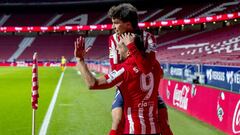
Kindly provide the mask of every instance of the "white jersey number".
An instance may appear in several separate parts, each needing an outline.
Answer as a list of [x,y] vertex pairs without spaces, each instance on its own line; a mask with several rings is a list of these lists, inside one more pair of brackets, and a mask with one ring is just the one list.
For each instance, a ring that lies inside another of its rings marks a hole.
[[144,99],[146,100],[149,99],[152,94],[154,86],[154,78],[152,72],[151,72],[147,74],[143,74],[142,72],[140,79],[140,82],[141,90],[145,92],[148,92]]

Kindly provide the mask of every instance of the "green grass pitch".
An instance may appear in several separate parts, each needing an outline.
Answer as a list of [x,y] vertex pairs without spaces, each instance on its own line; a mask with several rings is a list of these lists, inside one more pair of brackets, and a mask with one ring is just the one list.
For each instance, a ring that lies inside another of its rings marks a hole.
[[[91,91],[87,89],[81,76],[77,74],[76,70],[73,68],[68,68],[65,73],[51,119],[50,123],[48,127],[47,135],[107,135],[108,132],[111,126],[111,114],[110,116],[111,106],[115,92],[114,88],[102,91]],[[0,67],[0,135],[27,135],[31,134],[31,122],[32,118],[31,99],[31,68]],[[36,115],[36,133],[38,134],[55,89],[57,85],[61,72],[60,68],[41,68],[39,70],[39,86],[40,84],[39,92],[40,96],[39,101],[39,108]],[[208,125],[193,118],[188,116],[183,113],[171,108],[168,108],[169,114],[170,124],[175,135],[223,135],[225,134]]]

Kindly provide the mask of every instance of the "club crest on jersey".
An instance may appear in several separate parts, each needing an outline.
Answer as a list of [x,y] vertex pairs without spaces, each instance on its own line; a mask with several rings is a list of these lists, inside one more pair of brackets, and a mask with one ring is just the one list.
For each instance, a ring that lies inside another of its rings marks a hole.
[[136,73],[140,72],[139,71],[139,69],[137,67],[133,67],[133,71]]

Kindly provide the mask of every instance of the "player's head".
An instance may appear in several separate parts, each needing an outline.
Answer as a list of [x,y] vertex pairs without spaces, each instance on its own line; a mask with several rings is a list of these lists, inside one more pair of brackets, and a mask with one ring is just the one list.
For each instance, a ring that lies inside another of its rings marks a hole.
[[122,43],[120,43],[117,45],[117,49],[120,57],[120,61],[124,61],[130,54],[129,50],[128,50],[127,46]]
[[119,33],[119,35],[125,32],[132,32],[138,29],[138,18],[137,9],[135,7],[128,3],[122,3],[124,4],[119,4],[121,5],[111,7],[108,12],[108,16],[112,19],[113,28],[118,35]]

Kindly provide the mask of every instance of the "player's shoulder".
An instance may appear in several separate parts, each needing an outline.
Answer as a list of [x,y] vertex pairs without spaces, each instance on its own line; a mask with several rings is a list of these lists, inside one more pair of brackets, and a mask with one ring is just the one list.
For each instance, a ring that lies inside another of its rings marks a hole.
[[124,63],[123,67],[125,68],[126,72],[132,74],[136,74],[140,73],[140,71],[137,66],[134,60],[132,59],[127,59],[129,60],[125,62],[127,63]]

